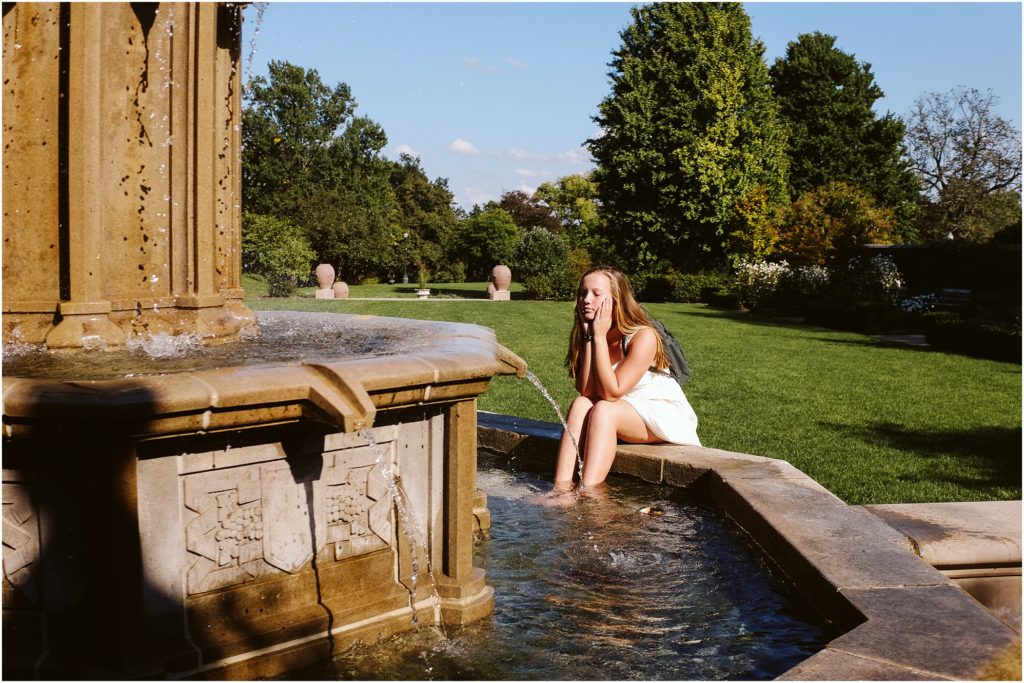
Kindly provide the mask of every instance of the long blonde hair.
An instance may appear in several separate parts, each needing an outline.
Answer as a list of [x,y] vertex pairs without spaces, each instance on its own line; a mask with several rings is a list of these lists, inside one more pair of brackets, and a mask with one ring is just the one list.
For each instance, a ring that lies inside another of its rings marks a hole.
[[[610,282],[610,293],[613,300],[612,327],[618,329],[625,338],[644,328],[653,328],[648,314],[636,300],[627,277],[619,270],[609,266],[596,266],[585,272],[580,278],[577,289],[576,307],[582,290],[584,278],[597,272],[606,275]],[[583,342],[585,327],[578,312],[574,317],[574,323],[570,336],[568,350],[565,363],[568,367],[570,377],[575,378],[580,355],[584,346]],[[664,350],[660,335],[656,334],[656,351],[653,364],[658,370],[668,368],[669,362]]]

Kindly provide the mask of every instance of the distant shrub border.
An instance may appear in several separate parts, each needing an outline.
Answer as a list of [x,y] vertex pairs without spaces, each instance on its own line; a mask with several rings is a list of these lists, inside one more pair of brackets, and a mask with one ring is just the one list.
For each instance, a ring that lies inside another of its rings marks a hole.
[[936,349],[989,359],[1021,363],[1021,335],[1019,319],[1015,327],[988,321],[972,319],[964,320],[957,313],[946,311],[933,311],[923,315],[926,342]]

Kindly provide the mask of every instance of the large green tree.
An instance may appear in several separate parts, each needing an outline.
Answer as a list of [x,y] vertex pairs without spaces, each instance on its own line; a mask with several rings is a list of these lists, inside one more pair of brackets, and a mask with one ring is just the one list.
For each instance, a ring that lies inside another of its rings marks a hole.
[[[752,37],[750,19],[739,3],[657,3],[631,9],[632,23],[621,34],[622,46],[612,54],[611,92],[601,103],[595,120],[603,134],[586,142],[596,161],[595,180],[598,184],[607,238],[618,247],[627,266],[642,272],[673,266],[686,272],[727,264],[731,257],[746,256],[753,250],[746,237],[763,217],[739,209],[745,203],[765,213],[786,202],[785,132],[777,117],[777,105],[770,89],[763,44]],[[752,203],[750,196],[758,195],[762,200]]]
[[340,83],[332,89],[324,84],[315,70],[307,70],[287,62],[271,61],[268,66],[269,76],[256,76],[251,79],[244,94],[245,107],[242,114],[243,160],[243,199],[246,210],[261,214],[300,218],[309,190],[329,184],[335,171],[331,148],[344,125],[351,119],[356,105],[347,84]]
[[391,176],[392,164],[380,155],[388,139],[380,126],[368,118],[354,115],[356,104],[347,85],[340,83],[331,89],[322,82],[318,73],[286,62],[271,61],[268,66],[269,77],[254,77],[246,91],[243,115],[243,200],[246,210],[286,219],[304,230],[317,255],[317,260],[333,264],[342,278],[357,281],[398,271],[401,265],[397,251],[393,247],[401,233]]
[[458,220],[454,207],[454,198],[446,179],[442,178],[430,181],[421,166],[419,158],[403,153],[393,167],[391,179],[399,209],[399,220],[403,236],[403,273],[412,265],[422,264],[429,271],[431,280],[435,282],[451,281],[462,277],[461,270],[452,268],[452,261],[448,258],[447,251],[458,225]]
[[899,219],[904,236],[910,237],[917,208],[919,183],[903,157],[905,128],[901,120],[890,113],[878,117],[872,107],[884,94],[875,81],[870,65],[835,47],[835,36],[815,32],[801,35],[788,45],[785,57],[777,59],[770,70],[772,87],[780,106],[780,112],[788,127],[789,177],[792,197],[797,197],[831,183],[840,182],[861,188],[880,206],[892,209]]
[[516,249],[522,238],[522,232],[507,211],[496,206],[490,206],[485,208],[475,207],[469,216],[460,222],[452,243],[453,251],[465,266],[466,277],[473,281],[482,281],[487,279],[495,265],[512,263]]
[[542,183],[535,192],[533,198],[547,206],[560,223],[561,229],[571,244],[597,251],[592,243],[599,228],[598,188],[590,175],[576,174],[562,177],[556,181]]

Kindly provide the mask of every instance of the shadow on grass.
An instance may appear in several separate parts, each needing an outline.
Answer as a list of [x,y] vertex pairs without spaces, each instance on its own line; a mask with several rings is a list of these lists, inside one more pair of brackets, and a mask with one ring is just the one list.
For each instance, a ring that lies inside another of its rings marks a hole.
[[725,319],[753,325],[771,327],[804,329],[810,331],[837,331],[835,329],[807,322],[803,317],[775,317],[760,315],[745,309],[738,310],[714,308],[708,305],[702,308],[673,310],[675,315],[705,318],[711,317]]
[[926,476],[930,479],[947,481],[969,489],[984,490],[997,486],[1020,491],[1022,474],[1021,445],[1021,429],[1008,427],[983,427],[953,431],[935,431],[913,430],[894,423],[877,423],[863,426],[823,424],[826,428],[842,433],[846,438],[855,438],[867,443],[889,447],[927,458],[946,456],[956,458],[966,475],[962,477],[947,476],[931,469]]
[[[486,290],[479,291],[470,289],[449,288],[437,287],[431,287],[431,295],[450,296],[458,298],[471,299],[488,299],[488,295]],[[415,292],[415,287],[409,291]]]

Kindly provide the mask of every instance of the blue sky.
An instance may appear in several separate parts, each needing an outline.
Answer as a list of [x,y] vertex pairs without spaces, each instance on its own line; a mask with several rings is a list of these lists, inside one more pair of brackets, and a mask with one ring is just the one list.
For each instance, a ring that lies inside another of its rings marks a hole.
[[[601,99],[610,92],[607,63],[620,44],[619,32],[629,24],[631,3],[608,2],[428,3],[272,2],[247,6],[243,42],[243,78],[265,74],[268,60],[283,60],[318,72],[327,85],[347,82],[358,104],[357,113],[377,121],[389,136],[385,156],[396,160],[403,150],[418,156],[429,178],[447,177],[457,203],[468,209],[516,188],[530,193],[541,183],[593,167],[583,143],[598,132],[591,119]],[[1021,129],[1021,3],[916,2],[819,3],[745,2],[755,36],[764,42],[769,66],[800,33],[819,31],[837,36],[837,46],[870,66],[885,95],[875,110],[905,115],[919,95],[965,85],[982,90],[990,88],[1000,97],[999,114]]]

